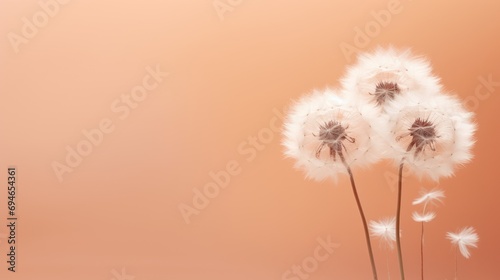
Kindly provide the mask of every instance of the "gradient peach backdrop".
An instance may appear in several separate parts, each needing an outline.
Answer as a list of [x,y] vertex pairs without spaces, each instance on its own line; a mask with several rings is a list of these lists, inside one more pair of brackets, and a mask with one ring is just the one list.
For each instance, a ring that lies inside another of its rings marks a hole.
[[[374,20],[370,12],[386,9],[388,1],[282,1],[244,0],[220,20],[210,1],[70,1],[15,54],[6,34],[21,31],[23,17],[30,18],[40,8],[36,1],[0,1],[1,28],[0,142],[0,235],[6,233],[6,170],[8,165],[18,166],[18,273],[7,272],[5,238],[0,243],[0,279],[117,279],[112,272],[124,270],[138,280],[164,279],[279,280],[287,269],[313,254],[317,238],[329,236],[340,246],[308,279],[370,279],[370,268],[360,220],[347,179],[321,183],[304,180],[303,174],[293,169],[293,161],[284,159],[278,133],[257,152],[254,159],[247,161],[249,155],[238,152],[238,147],[266,128],[274,117],[273,109],[283,111],[295,99],[314,88],[335,87],[348,62],[338,46],[343,42],[353,44],[354,29]],[[438,182],[420,182],[410,176],[405,182],[403,205],[403,251],[408,279],[417,279],[419,266],[418,225],[411,220],[412,202],[421,187],[441,186],[446,192],[445,206],[438,208],[438,218],[427,227],[427,279],[453,279],[454,256],[452,247],[444,238],[445,232],[469,225],[476,227],[481,239],[470,260],[460,259],[460,279],[499,279],[500,246],[498,161],[500,86],[474,108],[479,126],[474,161],[456,172],[456,177]],[[416,53],[428,56],[446,88],[464,99],[473,97],[481,76],[500,81],[499,3],[495,1],[401,1],[402,10],[361,50],[369,50],[380,44],[413,48]],[[368,219],[394,215],[396,194],[383,176],[385,171],[396,169],[386,162],[355,174]],[[60,183],[50,165],[54,161],[64,162],[67,145],[73,147],[84,138],[80,130],[97,128],[103,118],[111,118],[116,127],[72,173],[66,174]],[[178,208],[180,203],[192,204],[193,192],[211,181],[209,172],[223,170],[232,159],[240,164],[241,172],[187,225]],[[170,75],[123,121],[110,111],[111,102],[141,83],[146,67],[158,65]],[[384,251],[374,242],[380,279],[386,279]],[[396,255],[391,255],[391,273],[397,279]]]

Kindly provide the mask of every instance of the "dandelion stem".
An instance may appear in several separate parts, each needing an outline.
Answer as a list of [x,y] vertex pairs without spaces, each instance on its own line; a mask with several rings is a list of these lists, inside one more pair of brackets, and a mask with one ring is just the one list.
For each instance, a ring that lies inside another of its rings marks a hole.
[[391,278],[390,273],[389,258],[389,250],[386,250],[386,263],[388,275],[388,280],[392,279]]
[[424,280],[424,222],[421,222],[421,256],[421,279]]
[[455,280],[458,280],[458,245],[455,249]]
[[366,241],[370,258],[371,265],[372,267],[373,279],[376,280],[378,279],[377,272],[374,259],[373,252],[371,244],[370,237],[366,220],[357,191],[355,183],[352,172],[343,155],[342,150],[337,151],[342,161],[342,162],[346,168],[349,175],[353,193],[357,204],[358,210],[359,212],[363,223],[365,236]]
[[402,174],[404,163],[404,158],[401,162],[399,169],[398,190],[397,206],[396,221],[396,241],[398,253],[398,258],[401,277],[401,280],[405,280],[404,272],[402,254],[400,236],[400,220],[401,208],[402,186]]

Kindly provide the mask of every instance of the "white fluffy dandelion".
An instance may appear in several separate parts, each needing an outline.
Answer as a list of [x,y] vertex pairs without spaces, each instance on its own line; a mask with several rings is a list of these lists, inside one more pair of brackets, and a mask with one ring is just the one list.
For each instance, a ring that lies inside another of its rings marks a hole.
[[420,94],[428,95],[441,90],[440,80],[432,74],[432,69],[429,61],[422,57],[418,57],[413,55],[410,50],[399,50],[392,48],[379,48],[371,53],[364,53],[358,56],[357,62],[348,68],[347,72],[341,80],[342,86],[353,100],[370,103],[384,112],[386,107],[391,101],[417,92]]
[[[400,238],[400,224],[402,193],[402,171],[405,164],[418,177],[429,177],[435,180],[453,175],[455,168],[466,163],[472,158],[471,149],[474,143],[475,125],[472,121],[473,114],[465,110],[457,98],[442,93],[442,87],[439,80],[432,72],[430,63],[424,58],[414,56],[409,50],[385,49],[380,48],[373,52],[360,55],[357,62],[349,68],[346,74],[341,81],[342,91],[333,90],[317,91],[301,99],[293,105],[285,121],[283,144],[286,156],[295,159],[295,167],[304,171],[308,179],[323,180],[329,178],[336,180],[339,174],[348,174],[354,195],[362,220],[374,278],[378,279],[370,241],[370,235],[353,177],[352,169],[373,163],[383,157],[394,160],[399,166],[397,213],[394,222],[393,236],[386,235],[393,220],[370,223],[373,236],[382,236],[396,243],[401,276],[404,280],[404,272]],[[439,190],[433,190],[414,200],[413,205],[423,204],[423,211],[413,213],[414,220],[422,223],[422,278],[423,274],[423,224],[435,219],[435,214],[425,211],[429,203],[441,202],[445,194]]]
[[472,119],[473,114],[465,110],[461,103],[455,97],[437,93],[432,99],[423,99],[418,97],[401,99],[393,103],[388,110],[388,127],[390,131],[386,133],[387,139],[387,155],[399,164],[403,161],[417,176],[428,176],[436,181],[441,177],[448,177],[453,175],[456,166],[466,163],[472,158],[471,149],[474,143],[473,136],[476,129]]
[[[393,218],[388,218],[382,219],[378,221],[370,221],[369,225],[370,235],[379,239],[381,245],[392,250],[394,248],[394,244],[396,240],[396,233],[395,224],[396,220],[394,216]],[[388,279],[391,279],[390,275],[389,256],[388,251],[386,251],[386,266],[388,275]]]
[[379,238],[382,243],[386,245],[391,249],[395,248],[394,247],[394,243],[396,240],[395,217],[390,218],[386,218],[378,221],[370,221],[369,226],[371,236]]
[[376,116],[376,112],[371,107],[356,107],[348,103],[332,90],[316,91],[298,101],[291,109],[284,126],[284,138],[283,143],[286,155],[296,160],[296,167],[305,171],[308,178],[319,180],[330,178],[336,179],[339,173],[347,173],[343,159],[350,168],[354,168],[372,163],[380,159],[379,153],[380,149],[379,145],[381,141],[372,137],[373,133],[372,124],[368,121]]
[[425,190],[421,192],[421,196],[415,199],[412,204],[415,205],[424,204],[424,213],[426,206],[430,203],[438,203],[436,202],[442,203],[442,200],[445,196],[444,191],[439,189],[435,189],[430,191],[425,191]]
[[427,223],[433,220],[436,216],[437,215],[433,212],[425,212],[425,209],[423,213],[414,212],[412,216],[413,220],[421,223],[420,247],[420,253],[421,259],[420,257],[421,265],[421,279],[423,280],[424,278],[424,233],[425,235],[424,227],[424,223]]
[[417,222],[419,222],[426,223],[431,221],[436,217],[436,213],[432,212],[422,213],[414,212],[412,215],[413,220]]
[[479,241],[479,237],[474,228],[469,226],[462,229],[455,233],[451,232],[447,232],[447,239],[451,240],[452,245],[456,246],[455,257],[455,279],[458,279],[458,249],[464,258],[468,259],[470,256],[469,247],[477,248],[477,242]]
[[428,204],[433,204],[442,203],[442,200],[445,196],[443,190],[438,189],[434,189],[430,191],[421,191],[421,195],[413,201],[413,205],[423,204],[423,208],[422,213],[416,212],[413,213],[412,217],[414,221],[421,223],[420,249],[421,257],[421,279],[424,280],[424,235],[425,231],[424,227],[424,223],[427,223],[433,220],[436,216],[436,212],[427,212],[427,208]]
[[356,188],[351,168],[373,162],[380,158],[379,153],[380,149],[375,147],[377,142],[373,137],[373,129],[370,120],[375,119],[374,110],[368,106],[358,107],[347,103],[332,90],[327,90],[323,92],[316,92],[300,100],[294,105],[285,122],[283,146],[285,146],[285,155],[296,159],[296,167],[305,170],[307,177],[319,180],[330,178],[336,179],[339,173],[345,173],[349,175],[352,189],[362,221],[374,279],[378,278],[366,220]]
[[[393,100],[390,105],[386,107],[387,127],[380,127],[380,131],[387,129],[389,131],[380,133],[386,136],[386,156],[393,159],[399,166],[398,193],[398,204],[396,218],[396,228],[398,231],[400,224],[401,199],[402,191],[402,172],[404,164],[419,177],[425,176],[437,180],[441,177],[445,177],[453,175],[456,166],[466,163],[472,158],[471,149],[474,143],[473,136],[476,128],[472,120],[472,113],[466,111],[456,98],[443,94],[438,91],[431,98],[425,97],[425,93],[415,92],[403,98]],[[400,265],[400,271],[403,271],[402,257],[400,239],[396,240]],[[404,278],[404,272],[401,277]]]
[[455,233],[451,232],[447,232],[447,237],[453,245],[458,246],[459,249],[462,256],[468,259],[470,256],[469,247],[473,247],[477,248],[477,243],[479,240],[479,238],[473,227],[466,227]]

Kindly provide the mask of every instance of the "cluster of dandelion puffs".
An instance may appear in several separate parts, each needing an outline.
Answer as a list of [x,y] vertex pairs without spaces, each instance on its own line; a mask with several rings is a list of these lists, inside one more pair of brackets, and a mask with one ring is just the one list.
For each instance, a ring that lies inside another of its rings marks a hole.
[[[474,143],[474,135],[476,127],[472,120],[473,114],[466,110],[458,98],[445,91],[438,77],[433,74],[431,64],[424,57],[416,57],[408,50],[398,50],[394,48],[379,48],[373,52],[360,54],[356,63],[348,67],[345,75],[340,80],[340,88],[313,92],[297,101],[292,107],[285,121],[283,145],[287,156],[295,159],[295,166],[305,172],[307,178],[322,180],[329,178],[336,180],[339,174],[349,174],[353,191],[363,224],[374,277],[378,279],[370,240],[370,236],[380,237],[382,241],[392,249],[394,241],[398,249],[401,279],[404,279],[404,273],[400,240],[400,220],[403,165],[419,178],[426,177],[437,181],[441,178],[452,176],[457,166],[465,164],[472,159],[471,149]],[[397,216],[381,221],[366,221],[354,180],[352,170],[368,166],[382,159],[392,160],[399,168]],[[413,212],[413,220],[423,223],[432,221],[437,213],[428,211],[427,204],[441,201],[444,195],[439,189],[426,193],[415,201],[414,205],[423,204],[422,212]],[[448,237],[459,247],[462,253],[467,252],[466,248],[475,242],[469,227],[456,234],[449,233]]]
[[302,98],[293,105],[285,122],[283,143],[286,155],[295,159],[297,167],[305,171],[307,177],[322,180],[330,177],[334,178],[340,173],[346,172],[339,154],[343,155],[351,168],[368,165],[385,158],[394,160],[398,164],[403,158],[408,167],[418,176],[427,176],[435,180],[453,175],[454,166],[468,162],[472,157],[471,150],[475,128],[472,118],[473,114],[465,109],[457,98],[444,92],[438,78],[432,74],[430,63],[423,58],[414,58],[409,50],[401,51],[392,48],[386,49],[379,48],[375,52],[360,55],[356,64],[349,67],[345,76],[341,80],[341,89],[327,89],[323,91],[316,91]]

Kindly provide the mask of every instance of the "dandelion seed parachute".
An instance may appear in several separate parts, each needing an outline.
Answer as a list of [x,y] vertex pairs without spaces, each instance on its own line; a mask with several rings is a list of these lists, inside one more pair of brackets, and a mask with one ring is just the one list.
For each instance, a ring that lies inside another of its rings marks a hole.
[[466,259],[470,257],[469,247],[473,247],[477,248],[477,242],[479,241],[479,237],[474,228],[472,227],[466,227],[455,233],[451,232],[447,232],[447,237],[453,245],[457,245],[461,253]]
[[370,235],[378,238],[384,243],[391,249],[394,247],[394,243],[396,240],[396,233],[395,224],[396,220],[394,216],[393,218],[387,218],[377,221],[370,221],[369,226],[370,231]]
[[423,203],[425,207],[428,203],[442,202],[442,198],[444,198],[445,197],[444,190],[434,189],[434,190],[428,191],[423,191],[421,192],[421,196],[415,199],[412,203],[414,205],[422,204]]
[[429,222],[433,220],[436,216],[437,215],[433,212],[422,213],[414,212],[412,215],[413,220],[417,222]]

